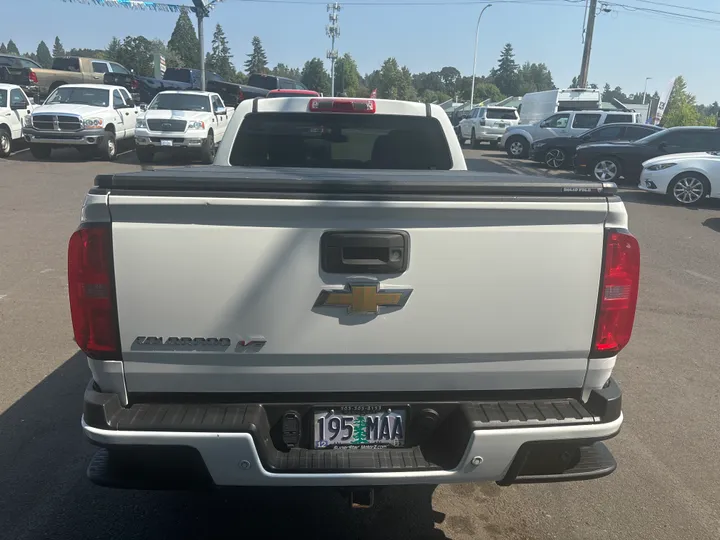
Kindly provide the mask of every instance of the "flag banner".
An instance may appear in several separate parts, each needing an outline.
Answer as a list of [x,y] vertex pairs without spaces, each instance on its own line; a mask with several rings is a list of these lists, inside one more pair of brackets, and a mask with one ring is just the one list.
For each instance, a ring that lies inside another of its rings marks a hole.
[[197,10],[192,6],[151,2],[147,1],[131,0],[61,0],[67,3],[123,8],[131,10],[146,11],[152,11],[178,13],[184,10],[195,12]]
[[655,125],[659,125],[661,121],[674,87],[674,85],[676,78],[672,78],[667,87],[663,93],[660,97],[653,122]]

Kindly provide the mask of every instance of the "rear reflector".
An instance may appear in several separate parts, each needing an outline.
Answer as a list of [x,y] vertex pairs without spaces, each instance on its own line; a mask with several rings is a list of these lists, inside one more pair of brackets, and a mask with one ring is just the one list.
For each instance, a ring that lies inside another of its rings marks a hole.
[[354,113],[376,113],[376,107],[375,101],[370,99],[311,99],[309,103],[309,112],[331,112]]
[[597,320],[591,357],[598,358],[614,356],[628,344],[631,336],[635,316],[639,286],[640,252],[638,243],[635,237],[626,232],[615,230],[608,230],[605,237],[605,252]]
[[110,224],[97,224],[79,229],[71,236],[68,252],[68,275],[70,308],[75,340],[82,351],[92,358],[121,360],[119,332],[114,290],[114,280],[112,270],[112,241]]

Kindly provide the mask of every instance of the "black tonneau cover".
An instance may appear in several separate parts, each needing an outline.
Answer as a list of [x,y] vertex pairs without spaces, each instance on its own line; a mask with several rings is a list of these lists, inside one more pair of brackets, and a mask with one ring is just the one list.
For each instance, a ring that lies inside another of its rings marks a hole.
[[617,187],[614,183],[583,180],[553,179],[528,175],[485,173],[470,171],[437,171],[277,168],[246,168],[209,165],[148,170],[110,175],[97,175],[95,185],[98,190],[120,190],[170,193],[181,192],[203,192],[277,196],[290,195],[322,195],[417,196],[463,197],[470,196],[564,196],[587,197],[616,195]]

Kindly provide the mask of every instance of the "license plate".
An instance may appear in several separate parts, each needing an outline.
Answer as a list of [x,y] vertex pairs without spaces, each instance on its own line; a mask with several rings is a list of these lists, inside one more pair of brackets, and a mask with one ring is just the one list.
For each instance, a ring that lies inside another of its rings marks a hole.
[[173,146],[173,141],[171,140],[161,140],[161,146]]
[[497,126],[498,128],[502,128],[506,127],[506,124],[504,123],[498,123]]
[[406,411],[402,409],[391,409],[386,407],[372,406],[347,406],[326,410],[316,410],[314,414],[314,445],[315,449],[326,448],[351,447],[371,447],[404,446],[406,431]]

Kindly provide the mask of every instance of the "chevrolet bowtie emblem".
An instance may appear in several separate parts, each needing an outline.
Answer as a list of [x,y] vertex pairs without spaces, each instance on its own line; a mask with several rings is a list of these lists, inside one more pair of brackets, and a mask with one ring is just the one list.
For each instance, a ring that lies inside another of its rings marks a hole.
[[390,289],[382,290],[379,283],[349,283],[345,289],[334,290],[322,289],[313,307],[345,307],[349,315],[362,314],[377,314],[380,307],[400,308],[405,305],[413,289]]

